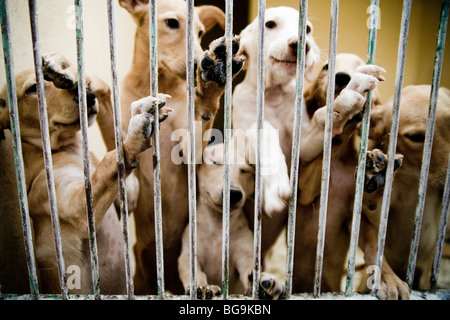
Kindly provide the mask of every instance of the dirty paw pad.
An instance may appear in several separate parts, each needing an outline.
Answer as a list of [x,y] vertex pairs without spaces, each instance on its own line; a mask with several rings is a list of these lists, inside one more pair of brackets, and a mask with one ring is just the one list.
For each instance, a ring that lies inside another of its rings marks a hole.
[[[224,86],[226,82],[226,62],[227,50],[225,36],[212,42],[209,50],[205,53],[200,62],[201,71],[201,78],[205,83],[210,81],[215,82],[220,86]],[[232,73],[233,75],[240,71],[243,65],[243,58],[233,57],[238,51],[240,46],[238,37],[233,37],[232,44],[232,55],[233,53],[232,64]]]
[[[366,192],[371,193],[376,191],[384,187],[385,183],[387,165],[388,165],[388,156],[377,149],[374,150],[367,152],[365,179],[364,188]],[[402,163],[403,157],[402,155],[395,155],[394,160],[394,171],[398,170]]]

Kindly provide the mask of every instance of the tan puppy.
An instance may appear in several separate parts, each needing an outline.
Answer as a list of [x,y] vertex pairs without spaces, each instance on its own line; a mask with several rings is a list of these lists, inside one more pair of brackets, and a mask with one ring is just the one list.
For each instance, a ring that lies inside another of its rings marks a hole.
[[[198,289],[197,293],[199,299],[208,299],[221,294],[220,285],[222,281],[222,254],[220,249],[222,245],[223,165],[224,161],[223,144],[216,144],[205,149],[204,163],[199,167],[198,174],[199,197],[197,208],[197,237],[198,241],[197,250],[198,270],[197,277]],[[246,199],[254,194],[254,167],[245,162],[245,155],[239,153],[232,144],[231,148],[230,185],[230,245],[229,291],[233,294],[240,293],[251,294],[252,289],[251,282],[253,267],[253,233],[249,228],[243,209]],[[284,293],[284,284],[273,275],[262,271],[260,283],[260,296],[264,298],[271,298],[276,299]],[[190,280],[189,259],[190,252],[189,247],[189,227],[184,230],[182,251],[178,261],[178,266],[181,279],[185,288],[189,291]]]
[[[329,291],[339,291],[340,286],[339,272],[346,262],[345,257],[350,239],[349,231],[351,226],[355,187],[355,169],[357,165],[359,144],[356,144],[360,115],[356,114],[353,118],[349,119],[342,128],[342,133],[334,137],[333,141],[326,231],[324,267],[323,271],[322,290]],[[318,225],[318,219],[307,215],[314,216],[315,206],[319,205],[317,197],[312,203],[305,202],[305,190],[309,199],[312,189],[306,189],[317,181],[316,189],[313,194],[316,198],[320,187],[321,171],[321,158],[303,166],[299,187],[302,191],[299,202],[298,210],[301,222],[297,223],[296,256],[295,272],[300,275],[296,281],[298,290],[304,288],[308,291],[312,290],[313,282],[306,277],[313,269],[316,253],[311,250],[316,243],[316,232],[305,234],[306,230],[316,229]],[[379,212],[381,205],[387,161],[387,156],[378,150],[368,151],[366,169],[366,174],[359,246],[364,250],[366,265],[374,265],[376,252]],[[335,93],[336,101],[359,76],[358,71],[372,67],[366,66],[361,58],[353,54],[341,53],[336,56],[335,77],[336,84]],[[307,104],[308,114],[316,117],[317,110],[323,110],[326,103],[328,76],[328,64],[325,64],[317,78],[305,92],[305,100]],[[380,298],[388,298],[395,299],[399,297],[407,299],[409,295],[407,285],[403,282],[393,273],[388,264],[384,262],[380,289],[377,293]],[[379,101],[378,90],[374,87],[372,104],[375,109]],[[397,162],[396,171],[400,166],[402,156],[396,155]],[[311,263],[302,264],[305,260]]]
[[[173,141],[161,145],[161,180],[165,276],[165,287],[175,294],[183,294],[184,290],[177,271],[177,261],[181,248],[181,237],[188,220],[188,194],[186,157],[187,131],[186,82],[185,78],[186,70],[186,3],[182,0],[159,1],[157,6],[158,22],[158,79],[159,91],[170,94],[172,98],[167,104],[174,109],[173,115],[161,129],[160,136],[163,141]],[[224,90],[223,74],[225,69],[224,60],[226,50],[222,39],[211,44],[210,50],[202,55],[200,40],[202,35],[217,23],[223,26],[225,21],[224,14],[220,9],[212,6],[195,7],[194,20],[194,53],[198,60],[195,94],[195,116],[197,135],[196,156],[200,164],[203,149],[208,143],[210,129],[219,106],[219,100]],[[137,242],[135,248],[136,263],[135,286],[137,294],[157,293],[154,229],[153,173],[153,159],[151,151],[142,154],[139,159],[141,165],[137,172],[140,183],[140,192],[135,214]],[[130,117],[130,102],[149,94],[149,50],[148,1],[140,0],[121,0],[120,4],[130,12],[137,24],[133,63],[130,71],[123,82],[122,95],[122,115],[124,120]],[[239,71],[243,62],[235,58],[233,72]]]
[[[295,65],[297,54],[298,22],[298,11],[292,8],[278,7],[267,9],[265,27],[265,82],[264,128],[268,130],[269,142],[263,141],[263,166],[270,173],[262,175],[264,192],[264,208],[266,213],[270,214],[270,208],[277,213],[269,217],[263,216],[262,254],[270,248],[285,225],[287,217],[286,204],[282,201],[290,192],[288,171],[290,167],[295,99]],[[306,228],[297,232],[298,241],[297,250],[305,250],[311,254],[311,260],[303,264],[306,271],[296,277],[297,285],[295,291],[311,291],[316,248],[316,233],[311,231],[317,229],[317,214],[313,214],[318,207],[317,201],[320,191],[322,161],[321,157],[323,144],[326,109],[322,104],[310,119],[305,104],[302,108],[303,115],[302,134],[300,157],[299,205],[297,212],[305,215],[299,223]],[[248,57],[246,64],[247,69],[244,81],[236,86],[233,96],[233,124],[235,129],[243,129],[253,133],[248,140],[255,141],[256,102],[257,19],[241,32],[241,52]],[[382,77],[380,73],[384,70],[376,66],[361,65],[348,85],[336,98],[334,103],[333,136],[334,140],[346,145],[356,127],[343,129],[345,124],[362,109],[365,99],[363,95],[365,91],[374,89]],[[312,69],[319,60],[319,52],[312,35],[312,26],[308,21],[307,25],[305,71],[308,78]],[[339,254],[330,254],[337,257],[338,273],[342,270],[345,248],[341,258]],[[327,289],[339,289],[339,276],[335,277],[336,286],[330,284]],[[250,155],[255,149],[255,144],[249,143]],[[304,285],[303,278],[308,278],[310,282]],[[354,166],[348,174],[353,176]],[[334,155],[338,149],[333,148]],[[272,205],[268,206],[269,198]],[[303,248],[308,243],[308,249]],[[336,234],[340,233],[336,227]],[[247,214],[251,220],[251,214]]]
[[[422,155],[427,123],[431,89],[429,85],[406,86],[402,91],[401,98],[397,152],[404,154],[403,166],[397,174],[393,184],[386,241],[385,256],[394,270],[401,278],[405,280],[412,236],[422,159]],[[449,137],[450,133],[450,89],[440,87],[438,96],[434,136],[424,212],[413,288],[424,290],[429,289],[431,267],[435,247],[440,214],[443,191],[450,147]],[[373,109],[371,117],[372,122],[371,138],[378,142],[379,147],[387,150],[392,114],[393,99],[381,106]]]
[[[88,228],[82,155],[81,149],[76,68],[60,54],[54,54],[43,57],[44,76],[51,81],[45,81],[45,89],[56,193],[64,259],[66,267],[79,267],[79,283],[75,282],[73,289],[69,285],[70,293],[83,294],[92,293],[92,286]],[[30,214],[33,222],[35,238],[35,253],[40,279],[41,293],[59,293],[60,289],[54,242],[49,208],[40,134],[35,74],[33,69],[19,73],[16,77],[17,98],[21,130],[21,137]],[[122,234],[117,214],[112,204],[118,193],[116,152],[112,151],[107,153],[100,163],[92,157],[92,187],[100,270],[100,289],[103,294],[125,294],[125,281]],[[129,175],[135,165],[138,154],[150,147],[149,139],[151,132],[153,116],[148,113],[161,100],[150,98],[137,101],[133,106],[133,116],[130,120],[128,137],[124,140],[124,150],[126,170]],[[98,113],[105,114],[111,112],[102,109],[111,109],[109,86],[97,78],[87,78],[87,108],[89,125],[94,122]],[[7,108],[0,115],[0,130],[10,129],[9,113]],[[6,102],[6,87],[0,93],[0,101]],[[167,116],[168,109],[161,109],[162,119]]]

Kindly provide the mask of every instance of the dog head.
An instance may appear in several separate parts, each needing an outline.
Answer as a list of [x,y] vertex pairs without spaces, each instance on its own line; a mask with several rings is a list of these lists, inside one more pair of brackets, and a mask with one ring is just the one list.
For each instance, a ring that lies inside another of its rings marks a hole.
[[[299,12],[292,8],[286,7],[267,8],[265,15],[265,32],[264,53],[266,86],[288,84],[296,75],[297,50],[298,42],[298,28]],[[247,67],[256,69],[257,62],[258,34],[258,18],[257,18],[241,32],[241,53],[247,57]],[[306,41],[305,76],[309,79],[315,64],[320,60],[320,51],[313,38],[313,28],[311,23],[307,20]]]
[[[407,175],[418,182],[419,178],[425,139],[430,101],[430,95],[431,87],[428,85],[418,85],[414,86],[408,86],[402,89],[399,119],[397,150],[396,152],[404,155],[402,170],[399,170],[398,175],[402,176]],[[440,88],[438,94],[434,135],[429,175],[429,183],[442,187],[444,185],[449,153],[450,153],[450,142],[448,137],[450,137],[450,90],[446,88]],[[370,138],[387,148],[389,141],[389,133],[392,119],[393,97],[388,102],[371,110],[371,125]]]
[[[186,4],[184,0],[166,0],[157,2],[158,56],[158,66],[180,77],[185,78],[186,72]],[[135,50],[142,50],[141,55],[149,62],[149,15],[148,0],[119,0],[120,5],[130,12],[137,25],[135,41]],[[194,8],[194,44],[194,56],[199,57],[203,51],[200,44],[201,39],[204,33],[208,31],[216,24],[220,24],[223,29],[225,25],[225,16],[222,10],[214,6],[207,5]]]
[[[51,81],[44,81],[50,139],[51,141],[51,149],[56,150],[73,142],[75,138],[75,134],[80,130],[80,119],[78,103],[78,91],[75,89],[71,90],[67,89],[58,89]],[[36,79],[34,70],[30,69],[17,74],[15,79],[16,85],[17,101],[21,132],[21,139],[31,144],[41,147],[41,140]],[[5,105],[2,112],[0,108],[0,130],[10,129],[9,108],[7,108],[8,102],[6,85],[0,93],[0,105]],[[98,110],[98,103],[95,94],[91,91],[87,89],[86,98],[89,126],[95,121]]]
[[[328,63],[327,61],[322,68],[317,77],[305,92],[304,96],[309,116],[311,117],[317,109],[326,105],[328,82],[329,76]],[[334,97],[335,99],[350,81],[357,68],[365,63],[359,56],[349,53],[341,53],[336,55],[335,74],[335,93]],[[377,105],[381,104],[379,93],[376,87],[372,92],[372,104]]]
[[[204,163],[198,168],[198,178],[200,201],[204,201],[209,208],[222,212],[223,196],[223,184],[224,161],[223,144],[216,144],[206,147],[204,154]],[[246,199],[254,193],[254,168],[245,162],[245,157],[237,152],[231,143],[230,150],[230,173],[229,177],[230,181],[230,212],[236,212],[244,206]]]

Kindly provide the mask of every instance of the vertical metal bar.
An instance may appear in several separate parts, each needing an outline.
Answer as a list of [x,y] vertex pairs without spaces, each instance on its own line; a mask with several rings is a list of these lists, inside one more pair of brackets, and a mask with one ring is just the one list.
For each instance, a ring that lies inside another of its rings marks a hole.
[[[355,271],[355,259],[358,246],[361,213],[364,190],[364,185],[366,158],[368,146],[368,141],[370,122],[370,117],[372,98],[372,92],[368,91],[367,98],[363,110],[363,114],[361,128],[361,139],[359,153],[357,172],[354,204],[353,211],[352,226],[349,253],[348,268],[345,293],[348,297],[353,291],[353,279]],[[377,8],[371,15],[372,20],[370,25],[373,27],[369,29],[368,50],[368,64],[374,64],[375,60],[376,46],[379,6],[379,0],[371,0],[371,8]]]
[[261,268],[261,236],[262,232],[261,228],[262,224],[262,191],[261,168],[262,138],[264,114],[264,92],[265,88],[264,71],[264,39],[265,17],[265,10],[266,4],[265,0],[258,0],[258,43],[257,66],[257,144],[255,162],[255,194],[254,227],[254,258],[253,281],[252,295],[253,299],[259,299],[259,287]]
[[44,87],[44,80],[42,68],[42,59],[40,49],[40,44],[38,28],[38,22],[36,0],[29,0],[29,7],[31,31],[33,44],[33,49],[35,72],[37,85],[37,89],[39,116],[41,135],[44,163],[46,175],[50,214],[52,223],[53,234],[55,245],[59,279],[63,301],[68,299],[68,291],[66,277],[65,265],[62,248],[60,225],[56,197],[51,150],[51,145],[48,126],[47,109]]
[[445,240],[446,232],[448,217],[450,209],[450,154],[449,156],[445,185],[444,189],[442,205],[440,221],[438,234],[437,239],[436,247],[433,260],[432,267],[430,282],[430,289],[432,292],[436,292],[437,288],[438,279],[440,266],[442,258],[442,252]]
[[78,86],[79,104],[82,150],[83,155],[84,175],[86,199],[86,204],[88,224],[89,242],[91,257],[91,264],[93,287],[93,292],[96,300],[100,300],[100,287],[98,253],[94,215],[92,185],[90,169],[90,158],[88,140],[88,124],[87,113],[86,90],[84,56],[84,43],[83,30],[82,7],[82,0],[74,0],[75,7],[76,27],[77,56],[78,74]]
[[7,86],[9,111],[11,127],[13,152],[14,152],[15,171],[16,175],[18,196],[20,209],[24,242],[30,286],[30,292],[33,299],[39,299],[39,291],[35,258],[33,244],[30,218],[29,213],[24,167],[20,134],[20,129],[17,98],[14,74],[14,66],[12,54],[10,27],[7,4],[6,0],[0,0],[0,18],[2,34],[2,38]]
[[404,0],[402,12],[401,29],[399,39],[398,59],[397,64],[395,87],[390,135],[388,150],[388,165],[386,171],[386,179],[384,188],[378,235],[378,245],[376,259],[376,271],[374,275],[374,286],[371,293],[375,295],[380,283],[383,257],[387,227],[388,218],[392,187],[394,167],[394,159],[397,143],[399,119],[399,113],[401,96],[401,92],[403,84],[406,55],[407,42],[408,38],[409,26],[411,7],[412,0]]
[[231,130],[232,104],[232,53],[233,9],[233,0],[226,0],[226,8],[225,13],[226,17],[225,32],[227,52],[226,63],[226,82],[224,98],[224,153],[225,157],[224,162],[224,177],[223,200],[223,212],[222,235],[222,295],[223,299],[228,299],[229,279],[229,246],[230,224],[230,181],[229,177],[230,169],[230,152]]
[[305,45],[307,18],[308,0],[299,0],[299,7],[298,38],[296,74],[296,99],[292,147],[290,177],[291,196],[289,199],[289,207],[287,233],[287,255],[286,270],[285,293],[285,298],[289,299],[292,293],[293,268],[294,256],[295,234],[296,216],[298,185],[299,162],[300,154],[301,131],[302,115],[305,62]]
[[109,33],[110,53],[111,67],[113,114],[114,118],[115,140],[116,154],[118,169],[119,199],[120,197],[120,212],[122,224],[122,230],[124,241],[124,260],[125,265],[127,289],[128,299],[134,299],[134,293],[133,272],[131,264],[131,254],[129,238],[129,229],[128,208],[126,186],[126,178],[122,131],[122,123],[120,109],[120,104],[117,68],[115,14],[114,3],[112,0],[108,0],[107,4],[108,22]]
[[186,25],[187,61],[187,68],[187,112],[188,148],[188,167],[189,221],[190,251],[190,275],[191,279],[190,290],[190,299],[196,299],[197,275],[197,226],[196,203],[196,196],[195,139],[195,116],[194,93],[194,55],[193,51],[194,33],[193,17],[194,11],[194,5],[193,0],[188,0],[186,3],[186,13],[187,18]]
[[329,182],[331,158],[332,136],[332,121],[334,101],[335,83],[335,70],[337,43],[338,10],[339,6],[339,0],[333,0],[331,4],[330,31],[329,64],[329,76],[327,98],[327,116],[325,126],[325,134],[324,141],[321,186],[320,206],[319,215],[318,239],[315,270],[314,288],[313,295],[317,298],[320,294],[321,281],[323,264],[324,246],[325,238],[326,220],[328,201]]
[[435,61],[433,72],[428,119],[424,145],[418,195],[414,223],[413,236],[411,244],[406,281],[411,289],[412,289],[415,270],[421,230],[423,213],[425,203],[432,149],[434,133],[434,128],[438,95],[442,68],[449,11],[449,0],[444,0],[442,4],[439,28],[437,38]]
[[[165,298],[164,268],[163,249],[163,239],[161,193],[160,160],[159,120],[159,112],[158,108],[155,108],[153,128],[153,173],[154,195],[155,234],[157,271],[157,278],[158,294],[161,300]],[[149,0],[149,16],[150,70],[150,95],[157,98],[158,90],[158,70],[157,47],[157,11],[156,0]]]

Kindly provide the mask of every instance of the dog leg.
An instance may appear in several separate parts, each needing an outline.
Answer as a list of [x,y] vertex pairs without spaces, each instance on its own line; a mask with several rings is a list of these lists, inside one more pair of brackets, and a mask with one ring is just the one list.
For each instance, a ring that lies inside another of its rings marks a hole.
[[[262,144],[261,175],[263,190],[263,200],[264,212],[269,216],[284,209],[291,193],[289,177],[285,157],[279,143],[279,138],[278,133],[275,129],[269,122],[264,121],[264,129],[262,133]],[[256,156],[257,144],[256,139],[257,133],[256,122],[246,132],[246,141],[248,146],[246,154],[247,161],[251,164],[255,164],[256,160]]]
[[[377,240],[382,198],[385,182],[387,163],[387,156],[377,149],[367,153],[367,155],[363,207],[362,213],[360,239],[360,245],[364,252],[365,263],[369,266],[376,264]],[[397,276],[390,266],[386,258],[383,256],[380,287],[377,290],[377,296],[381,299],[397,300],[398,299],[409,299],[409,286]],[[395,155],[394,171],[400,167],[403,159],[403,155]]]
[[[334,101],[333,110],[333,128],[332,137],[343,133],[344,127],[350,119],[362,110],[365,100],[364,94],[368,91],[372,90],[385,78],[380,74],[386,71],[382,68],[374,65],[365,65],[357,68],[355,73],[347,86]],[[327,110],[325,106],[317,110],[311,119],[309,127],[302,130],[301,157],[302,163],[308,163],[320,155],[323,149],[324,131]]]

